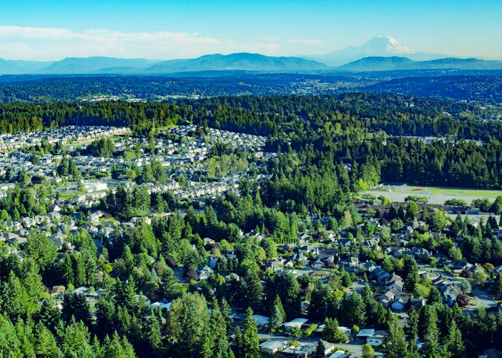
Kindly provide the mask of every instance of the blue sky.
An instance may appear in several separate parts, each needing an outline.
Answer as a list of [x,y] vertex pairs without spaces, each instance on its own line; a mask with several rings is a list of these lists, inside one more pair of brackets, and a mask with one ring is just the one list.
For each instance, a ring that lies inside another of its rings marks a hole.
[[397,1],[365,0],[290,0],[246,1],[232,0],[186,0],[182,1],[156,0],[0,0],[2,4],[0,14],[0,58],[12,59],[57,60],[65,57],[102,55],[133,58],[138,57],[161,59],[193,57],[208,53],[257,52],[269,55],[294,55],[327,53],[353,45],[359,45],[376,36],[386,35],[395,38],[404,45],[417,50],[459,56],[471,56],[502,59],[502,0],[401,0]]

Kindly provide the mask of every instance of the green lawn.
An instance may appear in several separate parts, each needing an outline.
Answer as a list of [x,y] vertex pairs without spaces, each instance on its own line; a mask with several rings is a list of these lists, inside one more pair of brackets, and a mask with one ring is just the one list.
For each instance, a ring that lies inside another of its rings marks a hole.
[[124,156],[126,160],[131,160],[136,158],[137,156],[135,152],[130,150],[125,150],[124,152]]
[[429,204],[444,204],[445,201],[449,199],[460,199],[465,201],[468,205],[475,199],[481,199],[486,198],[493,200],[498,196],[502,196],[502,190],[492,190],[470,189],[454,188],[428,187],[408,186],[404,185],[402,186],[383,186],[376,189],[364,192],[378,197],[378,196],[382,195],[392,201],[403,201],[408,196],[427,196]]
[[484,197],[495,198],[498,196],[502,196],[502,190],[491,190],[469,189],[452,188],[430,187],[413,187],[409,186],[407,191],[410,191],[414,193],[426,193],[433,194],[450,195],[467,196]]
[[160,131],[165,130],[176,127],[178,126],[175,124],[169,124],[165,126],[160,126],[156,128]]
[[79,193],[76,191],[70,191],[68,192],[59,192],[59,198],[64,200],[68,200],[72,198]]

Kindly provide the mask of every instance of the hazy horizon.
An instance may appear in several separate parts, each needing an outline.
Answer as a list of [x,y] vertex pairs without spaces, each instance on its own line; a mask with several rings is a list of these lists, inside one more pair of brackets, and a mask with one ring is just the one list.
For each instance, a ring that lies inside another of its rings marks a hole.
[[351,46],[358,46],[377,36],[389,36],[413,50],[459,57],[475,57],[489,59],[502,59],[502,23],[499,19],[502,14],[502,3],[495,4],[491,1],[446,0],[439,3],[427,0],[420,3],[404,0],[397,5],[390,1],[317,1],[315,5],[307,1],[289,1],[279,0],[272,3],[259,0],[249,4],[239,1],[220,0],[208,2],[197,0],[160,2],[153,0],[109,0],[105,1],[89,0],[75,4],[52,0],[41,2],[33,0],[20,0],[3,6],[0,16],[0,58],[12,60],[58,61],[64,58],[101,56],[124,58],[144,58],[158,60],[192,58],[208,54],[246,52],[275,56],[305,56],[329,53]]

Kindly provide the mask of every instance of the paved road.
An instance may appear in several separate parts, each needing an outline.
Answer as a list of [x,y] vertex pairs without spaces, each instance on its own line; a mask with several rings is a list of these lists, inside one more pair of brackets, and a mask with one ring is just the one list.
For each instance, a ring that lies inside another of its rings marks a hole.
[[353,357],[362,357],[362,345],[352,344],[336,344],[336,347],[339,347],[350,352],[352,358]]

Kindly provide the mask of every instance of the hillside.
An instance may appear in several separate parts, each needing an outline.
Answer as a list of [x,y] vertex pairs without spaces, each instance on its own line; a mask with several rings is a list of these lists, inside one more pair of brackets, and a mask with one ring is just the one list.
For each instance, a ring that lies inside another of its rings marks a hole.
[[149,67],[158,61],[143,59],[126,59],[106,57],[91,57],[87,58],[67,58],[54,63],[49,66],[38,71],[41,74],[80,74],[103,73],[111,73],[118,74],[126,72],[141,72],[141,70]]
[[301,72],[310,71],[327,70],[328,66],[320,62],[294,57],[271,57],[258,54],[244,53],[235,53],[237,54],[224,55],[218,54],[208,55],[193,59],[165,61],[157,64],[146,70],[149,73],[170,73],[183,72],[206,71],[233,71],[237,70],[246,71],[275,72]]
[[502,61],[487,61],[474,58],[465,59],[455,58],[448,58],[426,61],[414,61],[405,57],[368,57],[337,67],[338,70],[355,72],[378,71],[413,70],[498,70],[502,69]]
[[0,75],[10,75],[29,74],[33,73],[52,64],[52,62],[27,61],[7,60],[0,58]]

